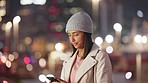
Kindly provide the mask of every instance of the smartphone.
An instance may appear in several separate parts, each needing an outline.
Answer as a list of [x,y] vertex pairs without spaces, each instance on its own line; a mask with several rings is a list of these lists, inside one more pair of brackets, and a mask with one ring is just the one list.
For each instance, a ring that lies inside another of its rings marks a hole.
[[46,77],[52,82],[59,82],[56,78],[52,77]]

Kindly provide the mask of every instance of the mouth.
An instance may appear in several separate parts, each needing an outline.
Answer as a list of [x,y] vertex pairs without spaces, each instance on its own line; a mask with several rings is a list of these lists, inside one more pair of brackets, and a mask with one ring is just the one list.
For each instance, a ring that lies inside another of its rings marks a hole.
[[73,43],[72,42],[73,46],[77,46],[77,43]]

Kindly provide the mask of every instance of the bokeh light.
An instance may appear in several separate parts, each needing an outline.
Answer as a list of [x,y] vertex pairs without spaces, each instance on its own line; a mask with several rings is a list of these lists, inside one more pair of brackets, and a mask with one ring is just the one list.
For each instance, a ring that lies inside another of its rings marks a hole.
[[33,70],[33,66],[31,64],[27,64],[26,67],[26,68],[28,71],[32,71]]
[[11,62],[7,60],[6,62],[6,66],[9,68],[12,66]]
[[55,49],[58,51],[62,51],[64,49],[64,45],[62,43],[58,43],[55,45]]
[[31,45],[32,41],[31,37],[26,37],[25,40],[25,44],[29,45],[30,43]]
[[139,17],[143,17],[144,15],[142,11],[140,10],[137,11],[137,16]]
[[127,72],[125,75],[126,79],[130,79],[132,76],[132,72]]
[[6,30],[10,30],[11,26],[12,28],[12,23],[10,21],[6,23]]
[[8,83],[8,81],[7,80],[3,80],[2,83]]
[[112,46],[108,46],[106,49],[106,52],[110,54],[111,53],[113,52],[113,47]]
[[14,56],[11,54],[9,54],[8,57],[9,60],[12,61],[14,60]]
[[141,43],[142,36],[140,35],[136,35],[134,38],[135,42],[137,43]]
[[13,55],[16,60],[19,56],[17,52],[13,52]]
[[112,35],[107,35],[105,38],[106,42],[110,43],[114,42],[112,41],[114,40]]
[[47,78],[46,77],[44,74],[40,74],[42,75],[39,75],[38,79],[42,82],[45,82]]
[[103,39],[100,37],[96,37],[95,39],[95,43],[99,46],[103,43]]
[[4,56],[1,56],[1,60],[4,64],[7,60],[8,59]]
[[15,16],[13,19],[13,23],[19,23],[21,20],[20,16]]
[[34,54],[35,58],[39,59],[40,57],[41,59],[41,53],[39,52],[35,52]]
[[46,66],[46,60],[44,58],[40,58],[39,61],[39,65],[42,69],[43,68]]
[[146,36],[142,36],[142,38],[141,42],[144,44],[148,43],[147,42],[147,37]]
[[30,58],[28,57],[24,57],[24,62],[25,64],[29,64],[30,62]]
[[114,30],[118,32],[120,32],[122,29],[122,25],[119,23],[115,23],[113,26]]

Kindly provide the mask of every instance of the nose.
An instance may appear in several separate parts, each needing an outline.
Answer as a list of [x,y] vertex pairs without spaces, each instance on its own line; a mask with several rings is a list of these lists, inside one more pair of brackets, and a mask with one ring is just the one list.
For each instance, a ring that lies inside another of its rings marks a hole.
[[71,42],[74,42],[75,40],[73,36],[71,36],[70,39]]

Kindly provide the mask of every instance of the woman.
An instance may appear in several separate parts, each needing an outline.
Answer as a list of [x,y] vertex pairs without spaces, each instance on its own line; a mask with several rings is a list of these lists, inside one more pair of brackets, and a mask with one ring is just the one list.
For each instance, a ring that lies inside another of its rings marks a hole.
[[54,83],[111,83],[112,77],[112,69],[110,60],[108,54],[98,49],[100,48],[94,43],[93,42],[91,36],[93,32],[93,25],[91,17],[86,13],[84,12],[77,12],[79,13],[75,13],[68,21],[66,27],[66,33],[68,34],[70,42],[73,48],[73,53],[70,59],[66,61],[64,61],[62,70],[61,75],[61,79],[57,79],[60,81],[58,82],[51,82]]

